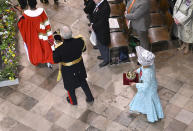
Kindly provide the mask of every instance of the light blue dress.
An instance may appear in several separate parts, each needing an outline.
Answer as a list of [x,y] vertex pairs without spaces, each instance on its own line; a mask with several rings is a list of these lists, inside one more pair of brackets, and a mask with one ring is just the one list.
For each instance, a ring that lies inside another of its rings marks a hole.
[[162,108],[159,97],[157,91],[157,82],[155,73],[155,69],[154,65],[153,65],[148,68],[146,68],[140,67],[137,71],[139,74],[141,68],[142,74],[140,81],[143,83],[136,83],[137,92],[130,104],[130,110],[132,111],[136,111],[147,115],[147,118],[149,122],[153,122],[158,121],[158,119],[164,118],[164,116]]

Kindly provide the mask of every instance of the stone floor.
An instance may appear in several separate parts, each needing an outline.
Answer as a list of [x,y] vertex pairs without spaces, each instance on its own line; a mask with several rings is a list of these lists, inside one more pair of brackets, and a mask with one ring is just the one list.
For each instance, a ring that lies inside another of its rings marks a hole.
[[88,38],[89,38],[86,16],[82,10],[83,6],[83,0],[68,0],[65,2],[61,0],[58,8],[55,8],[52,1],[50,0],[50,5],[45,6],[39,3],[38,6],[43,6],[45,9],[50,19],[53,30],[55,30],[63,25],[70,25],[73,31],[74,35],[82,34],[86,38],[87,46],[87,50],[83,56],[88,75],[88,81],[95,98],[94,104],[90,105],[85,102],[85,97],[82,90],[80,88],[76,90],[78,101],[78,106],[70,106],[65,100],[67,94],[63,87],[63,82],[61,81],[57,83],[56,80],[58,70],[58,66],[54,64],[54,69],[43,68],[35,67],[28,62],[23,46],[21,36],[19,36],[19,52],[21,57],[20,64],[20,83],[18,86],[6,87],[0,88],[0,131],[86,131],[168,131],[193,131],[193,60],[192,62],[193,54],[191,53],[185,56],[181,52],[177,52],[175,48],[170,48],[167,50],[156,52],[156,69],[159,86],[159,94],[162,104],[164,110],[165,118],[162,120],[153,124],[148,123],[144,115],[134,116],[130,114],[128,105],[135,94],[135,91],[128,86],[123,86],[122,81],[122,73],[137,67],[135,62],[128,63],[115,66],[108,66],[100,69],[97,65],[101,62],[95,58],[99,54],[98,50],[93,50]]

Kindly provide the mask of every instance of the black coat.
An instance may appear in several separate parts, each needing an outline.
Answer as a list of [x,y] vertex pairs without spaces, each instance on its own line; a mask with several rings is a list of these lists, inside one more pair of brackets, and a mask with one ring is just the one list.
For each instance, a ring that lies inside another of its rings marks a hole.
[[84,0],[84,5],[86,6],[88,4],[89,0]]
[[92,0],[88,0],[85,2],[85,6],[84,11],[86,14],[92,15],[92,14],[94,10],[96,5],[94,1]]
[[[82,53],[82,52],[86,50],[86,47],[84,50],[85,45],[84,41],[80,38],[74,39],[76,38],[70,38],[72,39],[68,39],[64,40],[63,44],[61,45],[53,51],[53,58],[55,63],[63,62],[68,63],[66,62],[71,62],[81,57]],[[82,80],[84,80],[87,76],[85,68],[83,61],[82,59],[80,62],[71,66],[62,66],[62,70],[61,68],[64,85],[64,88],[67,90],[73,89],[79,87]]]
[[91,22],[93,23],[92,27],[95,33],[96,33],[96,37],[99,42],[104,45],[108,46],[110,43],[110,33],[109,22],[108,20],[110,16],[110,7],[108,2],[106,1],[108,0],[104,0],[99,6],[98,9],[95,10],[92,15],[92,19]]
[[173,9],[176,2],[176,0],[168,0],[169,5],[169,9],[172,15],[173,15]]

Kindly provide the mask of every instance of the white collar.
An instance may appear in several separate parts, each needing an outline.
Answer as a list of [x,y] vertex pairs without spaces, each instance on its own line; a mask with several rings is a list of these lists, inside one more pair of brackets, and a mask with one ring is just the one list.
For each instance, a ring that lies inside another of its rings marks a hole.
[[28,16],[32,17],[36,17],[42,14],[42,13],[44,9],[42,8],[38,8],[35,10],[25,10],[24,13],[25,14]]
[[96,6],[96,7],[100,7],[98,6],[105,0],[101,0]]

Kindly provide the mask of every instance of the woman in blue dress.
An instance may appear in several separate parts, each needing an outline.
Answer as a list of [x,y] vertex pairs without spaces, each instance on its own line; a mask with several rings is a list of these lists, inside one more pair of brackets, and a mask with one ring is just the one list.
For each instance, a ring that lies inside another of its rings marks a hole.
[[164,116],[162,108],[159,97],[157,91],[157,82],[155,72],[154,60],[155,56],[152,52],[150,52],[139,46],[137,46],[136,49],[137,54],[138,58],[138,62],[143,66],[136,70],[136,71],[139,75],[139,83],[131,83],[131,86],[137,88],[137,92],[130,104],[130,110],[134,112],[137,112],[148,115],[147,116],[147,120],[150,122],[154,122],[159,120],[160,119],[164,118]]

